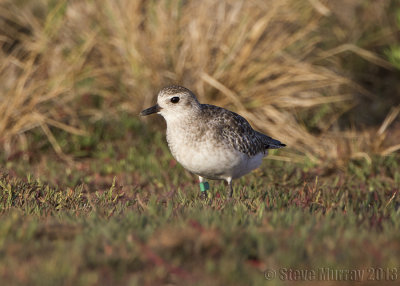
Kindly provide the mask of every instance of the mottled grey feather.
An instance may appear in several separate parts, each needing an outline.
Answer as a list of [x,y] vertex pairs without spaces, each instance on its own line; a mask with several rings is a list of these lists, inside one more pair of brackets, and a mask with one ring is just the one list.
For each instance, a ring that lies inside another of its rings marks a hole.
[[219,142],[228,142],[229,145],[235,149],[250,156],[253,156],[259,153],[265,153],[267,149],[271,149],[280,148],[285,146],[281,142],[259,132],[254,130],[247,121],[241,116],[231,111],[216,106],[205,104],[201,104],[201,110],[200,115],[203,121],[208,123],[215,131],[214,135],[216,140]]

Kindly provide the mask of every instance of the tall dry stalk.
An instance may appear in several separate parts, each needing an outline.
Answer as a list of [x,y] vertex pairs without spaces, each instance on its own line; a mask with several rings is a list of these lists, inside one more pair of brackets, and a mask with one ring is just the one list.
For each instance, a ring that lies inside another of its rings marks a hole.
[[[325,52],[318,47],[323,35],[318,34],[320,20],[329,10],[318,1],[271,0],[237,1],[231,0],[217,1],[207,0],[203,1],[155,0],[146,1],[114,0],[90,1],[27,1],[19,3],[9,0],[0,4],[0,41],[2,45],[0,73],[0,136],[4,142],[34,127],[41,127],[57,151],[61,151],[48,125],[82,134],[80,119],[82,115],[99,116],[99,110],[87,109],[81,104],[76,104],[85,94],[95,94],[104,98],[109,107],[101,110],[102,114],[115,112],[121,108],[136,112],[154,102],[156,91],[165,85],[173,83],[184,85],[194,91],[202,101],[227,107],[243,115],[257,128],[287,143],[293,149],[314,159],[338,157],[338,139],[328,135],[340,114],[351,107],[351,82],[333,70],[315,63]],[[304,114],[311,115],[321,134],[316,135],[303,123]],[[292,152],[286,155],[294,159],[298,156]]]

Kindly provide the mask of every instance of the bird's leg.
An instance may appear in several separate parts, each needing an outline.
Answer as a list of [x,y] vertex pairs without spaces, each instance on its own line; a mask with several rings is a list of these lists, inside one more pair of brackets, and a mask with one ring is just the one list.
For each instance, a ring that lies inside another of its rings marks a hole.
[[229,189],[228,192],[228,196],[226,197],[231,198],[232,198],[233,194],[232,179],[233,178],[228,178],[227,181]]
[[206,199],[208,196],[207,190],[209,189],[209,183],[206,181],[205,181],[203,177],[199,176],[200,185],[201,197],[202,199]]

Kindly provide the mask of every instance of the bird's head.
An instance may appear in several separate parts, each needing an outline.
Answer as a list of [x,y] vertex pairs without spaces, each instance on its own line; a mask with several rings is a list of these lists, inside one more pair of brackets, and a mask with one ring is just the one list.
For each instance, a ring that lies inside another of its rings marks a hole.
[[155,113],[162,115],[167,121],[170,118],[176,118],[182,116],[186,116],[192,114],[201,107],[195,95],[188,89],[184,87],[180,86],[169,86],[162,89],[158,94],[157,100],[157,104],[149,108],[142,111],[139,115],[146,116]]

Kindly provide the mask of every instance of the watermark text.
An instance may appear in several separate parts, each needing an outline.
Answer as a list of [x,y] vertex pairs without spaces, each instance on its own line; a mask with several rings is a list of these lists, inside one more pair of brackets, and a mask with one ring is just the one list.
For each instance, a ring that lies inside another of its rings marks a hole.
[[356,282],[367,281],[400,281],[400,268],[396,267],[388,268],[372,267],[361,269],[338,269],[327,267],[322,267],[315,269],[300,269],[290,268],[268,269],[264,270],[264,276],[266,280],[271,280],[278,279],[282,281],[352,281]]

